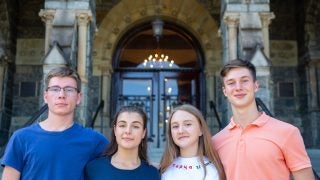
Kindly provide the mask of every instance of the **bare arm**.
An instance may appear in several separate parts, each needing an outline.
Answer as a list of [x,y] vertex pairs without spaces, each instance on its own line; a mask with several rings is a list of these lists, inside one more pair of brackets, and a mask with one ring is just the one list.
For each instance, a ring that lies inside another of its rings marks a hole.
[[315,180],[315,178],[311,167],[309,168],[305,168],[297,171],[293,171],[292,174],[294,178],[294,180]]
[[20,172],[13,168],[9,166],[5,166],[3,172],[2,176],[2,180],[19,180],[20,178]]

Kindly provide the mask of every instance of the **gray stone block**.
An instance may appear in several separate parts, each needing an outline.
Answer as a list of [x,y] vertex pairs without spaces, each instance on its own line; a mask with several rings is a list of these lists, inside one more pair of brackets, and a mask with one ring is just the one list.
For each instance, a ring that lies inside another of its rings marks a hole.
[[75,11],[69,10],[63,10],[60,9],[56,10],[56,12],[53,22],[53,26],[73,26],[75,22]]
[[58,42],[60,46],[71,46],[72,41],[73,37],[73,36],[76,31],[73,30],[73,26],[71,27],[59,26],[61,27],[55,27],[52,31],[51,38],[51,44],[55,41],[57,41]]
[[240,16],[240,29],[261,29],[262,27],[260,17],[258,13],[241,13]]

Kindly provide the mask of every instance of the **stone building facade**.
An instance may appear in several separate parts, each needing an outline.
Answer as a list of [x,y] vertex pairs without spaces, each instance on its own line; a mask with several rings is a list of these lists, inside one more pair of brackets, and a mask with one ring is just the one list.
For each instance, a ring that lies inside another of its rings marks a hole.
[[[153,112],[149,114],[154,121],[149,125],[155,131],[150,136],[162,137],[160,132],[165,130],[165,112],[159,104],[167,102],[161,88],[166,85],[164,81],[167,74],[180,73],[187,77],[191,74],[196,75],[196,81],[191,78],[190,82],[193,89],[184,94],[202,110],[213,133],[219,130],[215,109],[220,118],[222,125],[227,125],[231,111],[221,91],[219,72],[221,65],[230,59],[239,58],[250,60],[257,66],[260,85],[259,96],[274,116],[296,126],[300,129],[308,148],[320,148],[320,142],[320,52],[320,2],[313,0],[292,1],[288,0],[177,0],[173,1],[161,0],[94,0],[19,0],[15,1],[4,0],[0,2],[0,87],[0,132],[0,146],[4,145],[12,132],[23,125],[34,113],[43,106],[42,95],[43,76],[54,66],[68,65],[77,69],[82,79],[83,101],[77,109],[77,120],[84,125],[91,120],[101,99],[105,104],[97,117],[95,128],[108,136],[110,129],[110,122],[117,107],[123,103],[124,92],[125,82],[138,77],[143,79],[151,74],[152,87],[151,100]],[[163,23],[163,36],[157,46],[163,46],[162,51],[168,52],[182,68],[168,71],[159,69],[153,70],[134,68],[130,66],[157,47],[148,43],[153,36],[151,23],[160,18]],[[172,79],[180,76],[168,76]],[[159,78],[163,81],[154,80]]]

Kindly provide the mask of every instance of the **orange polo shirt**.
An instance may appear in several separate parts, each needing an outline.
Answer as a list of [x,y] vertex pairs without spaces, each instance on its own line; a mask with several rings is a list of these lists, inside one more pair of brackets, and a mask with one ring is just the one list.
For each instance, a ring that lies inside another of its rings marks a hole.
[[212,138],[213,144],[218,152],[224,167],[228,180],[288,180],[290,176],[290,171],[295,171],[310,167],[311,167],[311,163],[304,146],[303,140],[298,129],[292,125],[273,118],[264,113],[244,129],[235,123],[232,117],[230,124]]

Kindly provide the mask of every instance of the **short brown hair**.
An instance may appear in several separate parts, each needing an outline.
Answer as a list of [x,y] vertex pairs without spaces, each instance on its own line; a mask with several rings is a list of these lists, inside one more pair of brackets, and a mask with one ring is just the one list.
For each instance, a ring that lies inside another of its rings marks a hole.
[[45,79],[45,87],[48,88],[49,83],[52,78],[55,77],[70,77],[74,79],[76,81],[77,85],[77,91],[80,92],[81,90],[81,80],[79,74],[73,69],[69,67],[58,67],[51,69],[47,75]]
[[234,60],[228,61],[223,67],[220,72],[220,76],[222,79],[222,83],[223,81],[223,79],[230,71],[231,70],[235,68],[244,67],[242,68],[247,68],[250,72],[254,81],[256,81],[256,69],[254,65],[249,61],[240,59],[236,59]]

